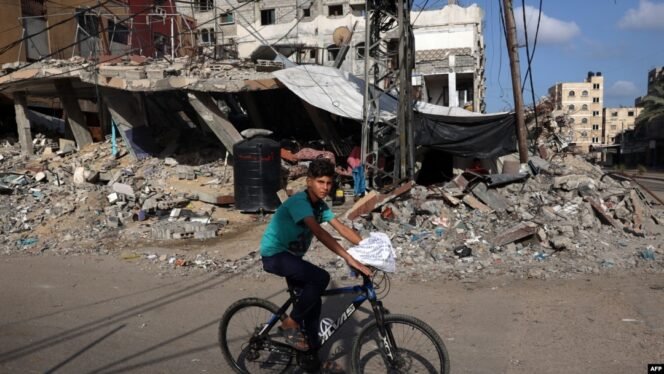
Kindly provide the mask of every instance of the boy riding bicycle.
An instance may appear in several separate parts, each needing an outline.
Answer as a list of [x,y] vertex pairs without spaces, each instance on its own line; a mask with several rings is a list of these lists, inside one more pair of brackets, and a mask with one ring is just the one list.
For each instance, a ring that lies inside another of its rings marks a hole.
[[372,274],[371,270],[353,258],[320,224],[327,222],[342,236],[356,246],[362,238],[352,229],[340,222],[334,215],[324,200],[331,190],[335,173],[333,164],[328,159],[316,159],[310,163],[306,181],[307,189],[291,196],[278,208],[265,231],[261,241],[260,248],[264,271],[286,278],[289,285],[301,289],[301,293],[291,312],[290,316],[283,320],[280,329],[288,344],[301,351],[317,351],[319,343],[317,333],[321,309],[321,295],[329,283],[330,277],[328,272],[302,258],[308,249],[314,236],[330,250],[345,260],[349,266],[368,276]]

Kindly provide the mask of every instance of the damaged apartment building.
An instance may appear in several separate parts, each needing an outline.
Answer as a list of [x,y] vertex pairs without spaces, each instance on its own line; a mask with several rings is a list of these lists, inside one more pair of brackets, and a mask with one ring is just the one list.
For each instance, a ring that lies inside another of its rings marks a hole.
[[106,61],[118,56],[137,55],[152,57],[168,56],[172,58],[191,51],[195,43],[194,31],[196,27],[194,19],[177,13],[174,0],[166,0],[149,3],[139,0],[109,0],[105,1],[65,0],[55,2],[44,0],[11,0],[6,2],[0,15],[0,20],[6,29],[0,35],[0,45],[3,49],[0,55],[0,63],[9,63],[41,60],[46,58],[65,59],[80,56],[90,60]]
[[[271,63],[276,57],[275,50],[286,56],[295,63],[334,66],[339,56],[342,43],[347,43],[350,49],[340,65],[341,69],[360,77],[364,76],[365,60],[365,2],[357,0],[313,0],[301,1],[263,0],[250,2],[239,0],[196,0],[191,4],[177,4],[178,11],[195,19],[199,26],[198,37],[199,45],[207,45],[214,55],[225,57],[231,55],[241,58],[249,58],[259,63]],[[442,106],[461,107],[477,112],[484,112],[485,80],[485,49],[483,37],[483,10],[476,4],[465,7],[458,5],[456,0],[449,0],[447,5],[438,9],[411,12],[415,42],[415,67],[413,73],[413,87],[421,101]],[[394,43],[388,42],[387,49],[396,50],[398,42],[394,39]]]

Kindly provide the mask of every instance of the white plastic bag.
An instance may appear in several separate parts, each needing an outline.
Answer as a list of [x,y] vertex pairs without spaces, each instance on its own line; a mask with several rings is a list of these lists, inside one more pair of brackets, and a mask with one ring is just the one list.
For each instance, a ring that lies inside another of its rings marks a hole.
[[396,255],[390,239],[386,233],[374,232],[367,238],[362,240],[357,247],[355,246],[348,249],[348,253],[359,262],[365,265],[372,266],[380,270],[393,273],[396,269]]

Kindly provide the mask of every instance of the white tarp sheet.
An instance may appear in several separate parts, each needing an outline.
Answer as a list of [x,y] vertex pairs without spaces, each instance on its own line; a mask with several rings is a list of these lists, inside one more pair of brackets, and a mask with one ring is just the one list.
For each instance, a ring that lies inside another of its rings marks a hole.
[[[349,73],[335,68],[315,65],[300,65],[295,67],[280,70],[273,73],[284,85],[299,97],[314,106],[336,115],[361,121],[364,101],[364,81]],[[501,116],[506,113],[497,113],[486,115],[469,111],[456,107],[445,107],[422,102],[416,102],[415,110],[422,113],[440,116],[461,117],[478,117],[484,120],[494,116]],[[380,102],[380,120],[385,121],[395,118],[397,113],[397,99],[389,95],[381,95]]]

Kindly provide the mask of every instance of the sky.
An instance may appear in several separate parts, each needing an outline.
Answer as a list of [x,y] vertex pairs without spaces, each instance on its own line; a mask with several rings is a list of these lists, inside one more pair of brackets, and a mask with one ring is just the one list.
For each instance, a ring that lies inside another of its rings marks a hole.
[[[590,71],[603,73],[605,86],[604,107],[633,106],[635,98],[646,93],[648,71],[657,66],[664,66],[664,0],[542,0],[542,13],[537,44],[532,63],[533,81],[536,100],[546,95],[549,87],[558,82],[582,82]],[[466,6],[475,3],[484,10],[485,22],[486,68],[485,72],[487,91],[486,96],[487,112],[505,111],[514,107],[508,56],[501,24],[499,4],[503,0],[459,0],[459,5]],[[522,79],[527,67],[522,0],[513,0],[514,11],[520,42],[520,62]],[[525,0],[526,22],[531,51],[539,12],[539,0]],[[533,103],[528,82],[523,99],[528,106]],[[430,0],[428,7],[441,7],[448,0]]]

